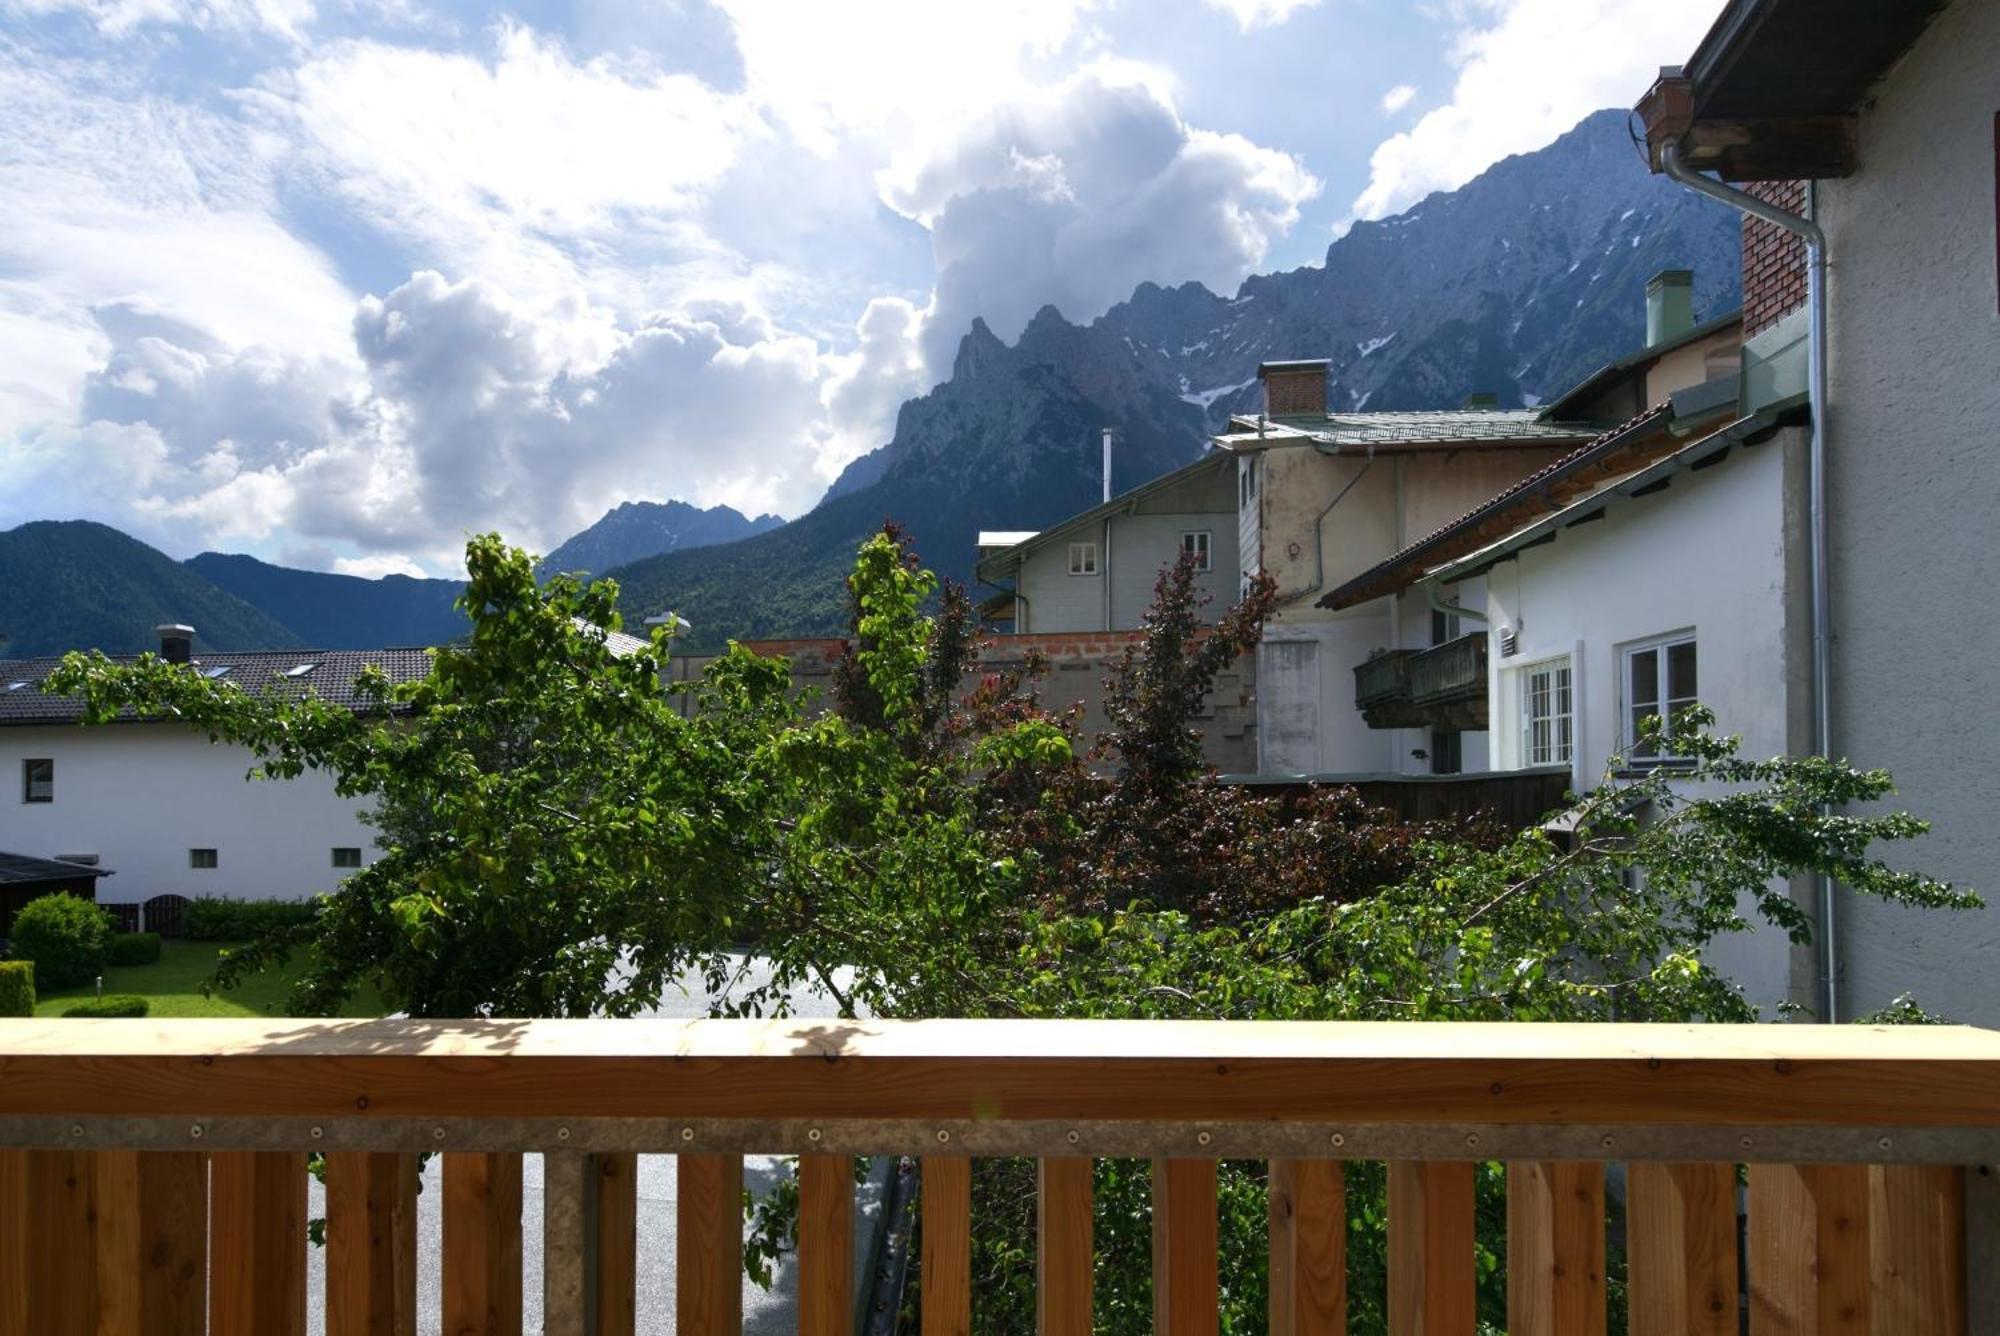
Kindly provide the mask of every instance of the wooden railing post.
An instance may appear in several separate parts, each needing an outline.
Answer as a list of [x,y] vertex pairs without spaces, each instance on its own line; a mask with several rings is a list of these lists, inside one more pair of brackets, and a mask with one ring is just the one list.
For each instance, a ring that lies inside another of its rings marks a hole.
[[1874,1330],[1871,1314],[1868,1168],[1860,1165],[1757,1165],[1749,1169],[1748,1274],[1752,1336],[1861,1336]]
[[676,1298],[676,1336],[740,1336],[742,1326],[743,1242],[742,1204],[743,1161],[741,1155],[683,1154],[677,1156]]
[[798,1315],[800,1336],[851,1336],[854,1322],[853,1197],[853,1158],[845,1155],[809,1154],[799,1157]]
[[204,1336],[207,1329],[207,1164],[197,1152],[102,1151],[95,1155],[98,1211],[95,1250],[99,1304],[97,1336]]
[[1632,1163],[1627,1170],[1628,1283],[1632,1336],[1735,1336],[1740,1331],[1736,1165],[1725,1163]]
[[590,1246],[593,1326],[591,1336],[634,1336],[636,1328],[637,1232],[637,1187],[638,1157],[631,1153],[592,1154],[587,1165],[590,1219]]
[[27,1297],[27,1240],[29,1213],[27,1178],[27,1151],[0,1149],[0,1336],[28,1336]]
[[1388,1167],[1388,1288],[1390,1336],[1472,1336],[1477,1326],[1474,1260],[1475,1224],[1475,1165],[1469,1162],[1391,1161]]
[[1093,1320],[1094,1232],[1093,1225],[1093,1161],[1080,1157],[1055,1157],[1038,1161],[1037,1264],[1037,1329],[1039,1336],[1091,1336]]
[[1270,1297],[1270,1336],[1344,1336],[1346,1329],[1346,1220],[1343,1165],[1329,1160],[1272,1160],[1269,1171]]
[[210,1158],[211,1211],[210,1330],[213,1336],[304,1336],[306,1307],[306,1155],[292,1152],[218,1152]]
[[414,1336],[416,1329],[416,1223],[417,1163],[414,1155],[336,1152],[326,1155],[326,1323],[328,1336]]
[[1958,1166],[1877,1166],[1870,1170],[1871,1216],[1870,1226],[1873,1314],[1876,1330],[1898,1336],[1965,1336],[1967,1326],[1966,1298],[1965,1171]]
[[0,1151],[0,1291],[0,1332],[7,1336],[95,1336],[97,1304],[95,1249],[96,1183],[94,1156],[84,1151]]
[[971,1159],[964,1157],[926,1156],[922,1164],[922,1237],[920,1315],[923,1336],[971,1336]]
[[521,1153],[447,1153],[443,1158],[443,1336],[523,1336],[522,1158]]
[[1219,1323],[1217,1186],[1217,1162],[1209,1159],[1159,1159],[1152,1164],[1153,1288],[1155,1331],[1159,1336],[1214,1336]]
[[1530,1161],[1510,1163],[1507,1168],[1507,1237],[1509,1336],[1581,1336],[1606,1330],[1605,1223],[1604,1169],[1601,1163]]

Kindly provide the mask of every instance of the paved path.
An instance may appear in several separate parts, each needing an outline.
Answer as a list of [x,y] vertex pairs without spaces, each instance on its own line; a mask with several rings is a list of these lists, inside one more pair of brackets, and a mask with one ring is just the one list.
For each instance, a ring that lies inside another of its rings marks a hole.
[[[640,1331],[671,1331],[674,1311],[676,1177],[671,1156],[641,1156],[638,1186],[638,1316]],[[418,1329],[427,1336],[440,1332],[441,1272],[441,1162],[434,1156],[426,1167],[418,1203]],[[525,1332],[538,1333],[541,1328],[541,1231],[543,1204],[540,1156],[529,1155],[525,1162],[523,1226]],[[795,1331],[795,1280],[787,1258],[777,1266],[774,1287],[768,1292],[745,1280],[744,1331],[750,1336],[774,1336]],[[856,1262],[858,1278],[880,1209],[888,1162],[875,1162],[867,1185],[857,1188]],[[712,1002],[698,976],[691,976],[680,994],[669,999],[655,1014],[670,1017],[707,1016]],[[312,1248],[309,1259],[309,1334],[324,1336],[324,1253]],[[745,1187],[761,1195],[770,1190],[782,1169],[780,1162],[767,1156],[746,1158]],[[838,1012],[827,998],[816,994],[794,995],[793,1010],[801,1016],[834,1016]],[[750,987],[769,978],[757,960],[739,955],[740,977]],[[316,1219],[324,1214],[321,1188],[312,1185],[310,1211]]]

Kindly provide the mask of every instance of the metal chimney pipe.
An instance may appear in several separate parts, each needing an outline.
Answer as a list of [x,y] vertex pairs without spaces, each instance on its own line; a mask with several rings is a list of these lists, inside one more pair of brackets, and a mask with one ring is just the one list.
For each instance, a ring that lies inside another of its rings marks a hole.
[[1102,429],[1102,501],[1107,503],[1113,498],[1112,466],[1113,428],[1107,426]]

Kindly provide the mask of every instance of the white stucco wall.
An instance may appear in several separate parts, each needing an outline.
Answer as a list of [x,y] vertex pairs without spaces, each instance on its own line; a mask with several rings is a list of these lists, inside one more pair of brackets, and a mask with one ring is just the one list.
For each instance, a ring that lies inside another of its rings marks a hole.
[[[1947,6],[1882,85],[1860,122],[1858,173],[1821,186],[1820,209],[1829,237],[1830,467],[1834,749],[1864,764],[1894,771],[1901,805],[1935,823],[1929,836],[1895,855],[1896,861],[1983,891],[2000,906],[2000,620],[1986,614],[1996,569],[1994,530],[2000,511],[2000,278],[1995,271],[1995,116],[2000,104],[2000,1],[1960,0]],[[1905,990],[1933,1009],[1969,1023],[2000,1024],[2000,907],[1968,914],[1925,914],[1848,896],[1843,898],[1844,1007],[1849,1016],[1872,1010]]]
[[[165,723],[92,728],[27,726],[0,729],[0,772],[10,786],[0,801],[0,849],[38,856],[94,854],[115,874],[99,881],[98,898],[103,903],[135,903],[163,893],[251,898],[300,897],[331,890],[352,870],[332,867],[333,847],[359,847],[364,865],[376,860],[375,829],[359,820],[359,804],[336,796],[330,777],[310,772],[296,780],[245,782],[255,759],[241,747],[211,745],[203,736]],[[20,780],[22,759],[47,757],[55,761],[54,801],[23,803]],[[217,849],[217,868],[190,868],[190,848]]]
[[[1522,727],[1524,685],[1529,669],[1565,655],[1572,663],[1576,785],[1593,786],[1602,779],[1608,758],[1624,749],[1623,649],[1670,633],[1691,632],[1697,641],[1698,697],[1716,713],[1720,731],[1740,735],[1745,756],[1770,757],[1787,751],[1784,484],[1783,446],[1775,441],[1752,447],[1736,446],[1726,460],[1702,471],[1678,473],[1665,493],[1619,502],[1601,520],[1560,532],[1555,542],[1523,550],[1487,575],[1486,603],[1494,630],[1488,671],[1495,769],[1528,765]],[[1766,929],[1720,941],[1710,952],[1710,963],[1743,985],[1750,999],[1770,1013],[1791,994],[1790,947],[1782,933]],[[1497,631],[1512,626],[1520,637],[1516,654],[1502,659]]]

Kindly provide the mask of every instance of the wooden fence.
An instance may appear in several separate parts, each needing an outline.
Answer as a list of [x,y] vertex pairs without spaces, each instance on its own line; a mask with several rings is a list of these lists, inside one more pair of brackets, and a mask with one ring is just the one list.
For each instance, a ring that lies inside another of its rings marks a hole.
[[1606,1330],[1607,1166],[1624,1165],[1631,1332],[1646,1336],[1736,1333],[1742,1295],[1755,1336],[1827,1332],[1951,1336],[1995,1330],[1980,1304],[1996,1268],[1992,1174],[2000,1126],[2000,1033],[1954,1028],[1079,1022],[0,1021],[0,1336],[296,1336],[306,1320],[306,1154],[326,1153],[326,1308],[329,1336],[416,1331],[416,1153],[444,1152],[442,1330],[453,1335],[521,1331],[523,1152],[544,1156],[543,1311],[550,1334],[634,1332],[637,1155],[677,1157],[677,1332],[740,1331],[743,1154],[799,1153],[798,1331],[819,1336],[853,1330],[853,1155],[922,1156],[922,1330],[965,1334],[972,1312],[970,1158],[1001,1155],[1039,1158],[1039,1331],[1080,1336],[1092,1329],[1093,1157],[1152,1159],[1156,1330],[1177,1336],[1218,1330],[1217,1160],[1269,1161],[1271,1331],[1286,1336],[1344,1332],[1348,1281],[1344,1165],[1387,1161],[1390,1329],[1399,1336],[1469,1336],[1474,1330],[1474,1166],[1506,1163],[1506,1274],[1513,1336],[1569,1336]]

